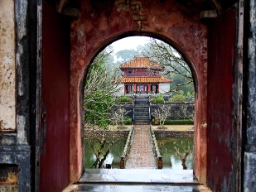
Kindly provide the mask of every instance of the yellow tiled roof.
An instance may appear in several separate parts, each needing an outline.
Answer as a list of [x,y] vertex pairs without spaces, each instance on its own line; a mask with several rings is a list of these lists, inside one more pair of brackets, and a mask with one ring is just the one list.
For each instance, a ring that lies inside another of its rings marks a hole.
[[127,62],[121,65],[120,66],[121,69],[128,68],[146,68],[159,69],[163,69],[164,67],[159,64],[150,61],[149,58],[145,57],[136,57],[134,60]]
[[120,83],[171,83],[172,81],[173,80],[160,76],[162,77],[121,77],[120,81],[122,82]]

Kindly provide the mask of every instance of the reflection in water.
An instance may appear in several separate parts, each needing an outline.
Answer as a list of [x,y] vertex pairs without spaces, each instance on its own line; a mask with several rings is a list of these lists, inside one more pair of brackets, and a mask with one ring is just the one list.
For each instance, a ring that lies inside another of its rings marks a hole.
[[[190,154],[188,156],[186,161],[187,169],[193,169],[193,138],[176,138],[165,137],[161,138],[157,138],[158,144],[159,149],[162,156],[163,162],[163,169],[172,169],[181,170],[183,169],[181,160],[176,152],[175,147],[177,147],[180,153],[184,155],[185,154],[185,150],[190,150]],[[119,168],[120,164],[120,157],[122,154],[125,144],[126,140],[125,138],[117,140],[113,146],[112,146],[111,150],[106,159],[103,166],[105,168],[107,163],[108,164],[112,164],[112,168]],[[85,163],[85,168],[91,168],[92,166],[95,162],[96,158],[89,144],[87,139],[85,139]]]
[[[112,168],[119,168],[120,164],[120,157],[122,154],[125,144],[126,140],[125,138],[121,138],[116,141],[112,147],[110,152],[107,156],[106,160],[104,162],[103,168],[107,167],[106,166],[106,164],[112,164]],[[96,156],[94,155],[93,151],[89,145],[88,139],[85,139],[84,143],[85,145],[84,154],[84,165],[86,169],[91,168],[93,164],[94,164],[96,160]],[[104,147],[103,151],[106,150]],[[111,140],[111,138],[107,138],[110,140]]]
[[184,155],[185,155],[185,151],[190,151],[190,153],[188,156],[186,161],[187,169],[193,169],[193,138],[177,138],[164,137],[160,138],[157,138],[159,150],[160,150],[160,154],[162,155],[163,163],[163,169],[176,169],[181,170],[183,169],[181,160],[177,153],[175,149],[175,147],[178,148],[179,152]]

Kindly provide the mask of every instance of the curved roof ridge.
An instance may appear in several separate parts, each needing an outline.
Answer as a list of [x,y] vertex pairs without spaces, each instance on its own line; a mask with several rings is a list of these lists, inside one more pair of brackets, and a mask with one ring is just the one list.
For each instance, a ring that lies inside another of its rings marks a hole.
[[120,80],[121,83],[144,83],[142,82],[147,83],[171,83],[172,81],[172,80],[162,76],[158,77],[121,77]]
[[161,69],[165,68],[163,66],[155,62],[151,61],[150,61],[149,57],[135,57],[133,60],[126,62],[120,65],[120,69],[129,68],[148,68]]

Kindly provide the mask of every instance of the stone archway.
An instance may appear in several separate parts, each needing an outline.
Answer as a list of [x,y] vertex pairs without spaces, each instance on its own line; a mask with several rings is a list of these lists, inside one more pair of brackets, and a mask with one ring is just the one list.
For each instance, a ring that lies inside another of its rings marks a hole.
[[120,0],[112,3],[108,2],[105,7],[101,2],[100,6],[96,3],[91,3],[87,1],[82,2],[82,11],[79,20],[73,22],[71,26],[71,68],[70,123],[70,181],[77,181],[81,175],[83,170],[82,155],[82,121],[81,116],[82,110],[81,108],[83,80],[92,58],[103,48],[115,40],[132,35],[144,35],[158,38],[172,45],[180,52],[181,52],[190,64],[195,78],[196,90],[196,99],[195,104],[196,108],[195,127],[195,163],[194,172],[200,183],[206,183],[206,154],[207,106],[206,102],[207,98],[207,94],[206,90],[207,86],[207,53],[207,27],[199,21],[199,12],[196,6],[188,9],[175,2],[169,3],[162,3],[156,0],[149,3],[147,1],[129,2]]

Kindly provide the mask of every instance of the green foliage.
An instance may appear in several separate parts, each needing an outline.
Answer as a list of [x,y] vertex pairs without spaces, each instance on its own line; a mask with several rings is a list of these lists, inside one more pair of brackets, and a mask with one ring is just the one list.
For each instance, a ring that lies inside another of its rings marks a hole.
[[165,125],[193,125],[194,124],[193,120],[188,119],[180,120],[171,120],[167,119],[165,122]]
[[132,102],[132,98],[128,97],[123,95],[123,96],[120,97],[115,100],[118,102]]
[[104,128],[106,130],[109,124],[109,120],[108,120],[110,109],[111,111],[111,105],[109,104],[113,102],[112,96],[106,95],[107,96],[103,96],[101,92],[97,92],[97,93],[85,97],[85,100],[89,100],[93,99],[95,101],[93,102],[89,102],[85,104],[85,107],[91,111],[87,113],[85,113],[85,121],[99,126]]
[[186,100],[186,95],[185,97],[184,92],[185,91],[181,90],[180,89],[179,94],[177,94],[170,98],[169,101],[174,102],[185,102]]
[[159,94],[158,96],[151,99],[151,102],[154,103],[164,103],[164,99],[162,94]]
[[113,93],[117,91],[116,86],[111,83],[111,81],[114,78],[108,74],[104,66],[104,63],[107,56],[106,52],[103,51],[95,58],[90,68],[89,69],[85,83],[84,92],[84,108],[85,114],[84,118],[86,123],[91,124],[97,125],[102,128],[107,129],[110,122],[109,121],[110,112],[114,103],[114,99],[112,97]]
[[128,117],[124,119],[124,124],[127,125],[132,125],[132,118],[131,118]]
[[176,95],[170,98],[171,103],[172,102],[185,102],[186,98],[184,95]]
[[[167,119],[166,121],[165,119],[164,125],[193,125],[194,123],[194,121],[189,119],[179,120],[173,120]],[[152,119],[152,123],[154,123],[154,119]]]
[[[177,91],[181,90],[185,92],[183,93],[192,92],[194,91],[194,86],[192,82],[191,84],[191,80],[190,82],[187,77],[180,74],[171,74],[170,77],[173,81],[170,85],[170,89],[173,90]],[[180,71],[183,73],[187,73],[184,71],[184,72]]]

